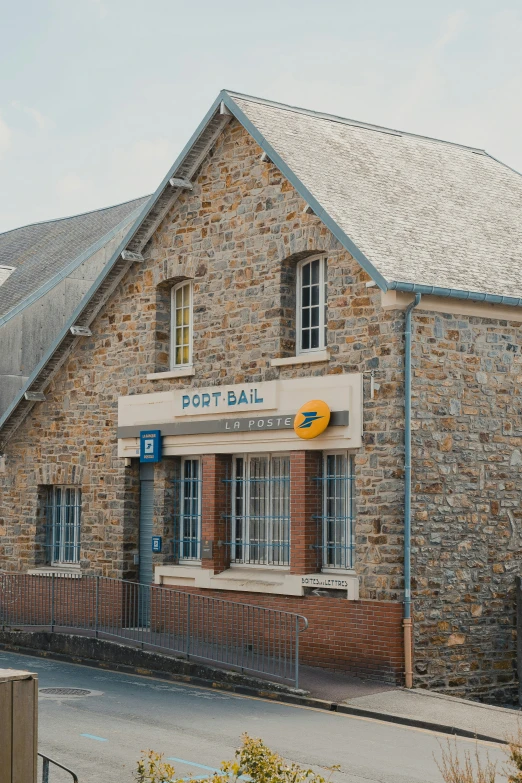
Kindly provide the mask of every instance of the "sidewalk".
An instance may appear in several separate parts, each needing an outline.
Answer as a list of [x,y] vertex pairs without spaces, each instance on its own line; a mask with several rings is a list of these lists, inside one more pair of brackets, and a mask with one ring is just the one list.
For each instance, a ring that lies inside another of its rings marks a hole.
[[427,724],[434,724],[495,739],[503,742],[517,735],[519,726],[522,731],[522,711],[483,704],[419,689],[410,690],[393,686],[373,680],[365,680],[356,676],[301,666],[300,687],[310,692],[311,697],[334,702],[340,707],[344,706],[371,712],[385,720],[398,719],[412,720]]

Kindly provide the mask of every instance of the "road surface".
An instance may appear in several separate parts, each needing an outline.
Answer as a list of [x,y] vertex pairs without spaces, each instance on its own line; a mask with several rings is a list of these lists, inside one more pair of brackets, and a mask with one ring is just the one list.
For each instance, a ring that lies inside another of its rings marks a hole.
[[[154,749],[171,759],[180,777],[203,776],[218,768],[222,759],[231,759],[244,731],[261,739],[287,759],[322,772],[327,765],[340,764],[342,769],[331,778],[333,783],[441,783],[442,779],[433,756],[440,758],[440,743],[447,743],[444,737],[428,732],[360,718],[287,705],[132,675],[128,675],[0,651],[0,667],[28,670],[38,673],[40,688],[58,687],[88,689],[94,693],[87,696],[39,696],[39,750],[77,771],[81,783],[131,783],[141,749]],[[479,753],[502,763],[505,757],[501,748],[493,744],[478,743]],[[475,750],[475,742],[457,739],[458,750]],[[70,783],[70,778],[52,774],[50,783]]]

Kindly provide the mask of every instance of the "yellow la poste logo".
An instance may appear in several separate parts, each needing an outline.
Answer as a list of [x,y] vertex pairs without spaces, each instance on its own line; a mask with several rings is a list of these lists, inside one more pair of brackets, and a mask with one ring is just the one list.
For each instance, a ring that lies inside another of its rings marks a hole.
[[294,431],[301,439],[311,439],[316,437],[325,431],[329,423],[331,414],[328,406],[324,401],[318,400],[313,400],[306,403],[300,408],[295,417],[294,424]]

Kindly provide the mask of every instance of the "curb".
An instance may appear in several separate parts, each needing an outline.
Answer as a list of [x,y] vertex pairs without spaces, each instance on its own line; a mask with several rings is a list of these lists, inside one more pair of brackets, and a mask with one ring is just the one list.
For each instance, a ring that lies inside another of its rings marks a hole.
[[112,671],[193,685],[232,693],[260,698],[270,701],[315,709],[377,720],[393,724],[422,729],[448,735],[506,745],[506,740],[473,732],[462,728],[431,722],[390,713],[369,710],[331,701],[289,693],[271,691],[265,689],[209,680],[195,676],[171,673],[124,664],[104,662],[77,656],[28,648],[22,646],[0,643],[0,650],[16,652],[33,657],[50,659],[82,665],[103,670]]

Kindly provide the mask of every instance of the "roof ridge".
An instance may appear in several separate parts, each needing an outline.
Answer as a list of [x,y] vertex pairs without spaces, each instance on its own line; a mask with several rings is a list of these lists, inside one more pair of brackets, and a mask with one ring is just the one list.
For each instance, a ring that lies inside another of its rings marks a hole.
[[327,113],[304,108],[278,102],[225,89],[224,91],[233,98],[236,97],[248,101],[278,108],[282,110],[303,114],[320,119],[324,119],[364,129],[388,134],[398,136],[406,136],[432,142],[453,146],[479,154],[487,155],[490,157],[486,150],[446,140],[391,128],[351,119]]
[[38,221],[33,223],[23,225],[0,233],[0,238],[10,233],[31,227],[45,225],[93,214],[104,211],[109,210],[149,198],[153,194],[147,194],[147,195],[128,200],[120,203],[87,211],[80,213],[42,221]]

